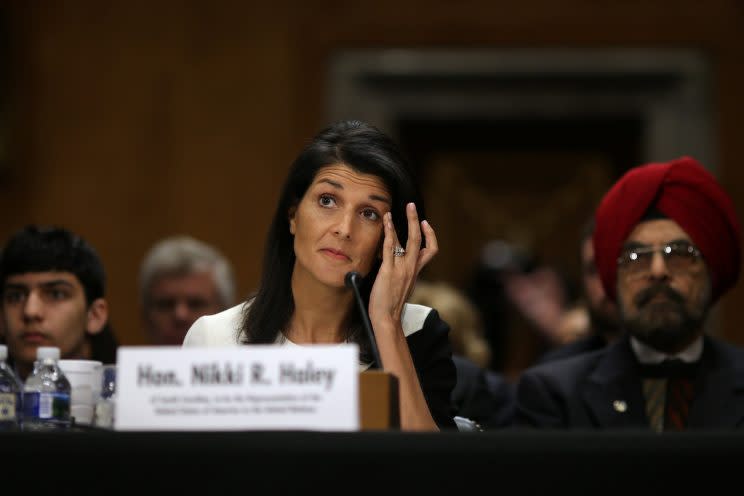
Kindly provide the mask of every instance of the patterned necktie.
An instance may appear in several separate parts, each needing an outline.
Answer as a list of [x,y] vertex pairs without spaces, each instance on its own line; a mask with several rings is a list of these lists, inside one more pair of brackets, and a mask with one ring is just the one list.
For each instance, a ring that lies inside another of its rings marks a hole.
[[667,386],[667,380],[662,378],[648,378],[643,380],[643,390],[646,401],[645,405],[646,415],[649,421],[650,426],[654,432],[662,432],[664,428],[665,406],[665,402]]
[[643,390],[646,401],[646,413],[651,427],[655,432],[668,431],[678,431],[686,428],[690,404],[694,395],[692,378],[697,367],[697,363],[686,363],[678,359],[668,359],[658,364],[640,364],[640,372],[643,377]]
[[670,378],[667,382],[667,393],[664,426],[664,431],[681,431],[686,429],[690,404],[693,398],[694,393],[692,380],[685,377]]

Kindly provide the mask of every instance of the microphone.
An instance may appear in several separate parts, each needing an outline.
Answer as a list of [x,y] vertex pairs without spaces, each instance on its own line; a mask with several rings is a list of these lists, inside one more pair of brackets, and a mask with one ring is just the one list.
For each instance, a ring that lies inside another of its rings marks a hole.
[[359,273],[355,271],[351,271],[346,274],[345,279],[345,283],[346,287],[352,289],[361,315],[364,326],[370,342],[372,352],[375,362],[371,368],[375,368],[382,369],[382,363],[377,346],[376,341],[369,317],[368,312],[360,293],[359,284],[361,277]]

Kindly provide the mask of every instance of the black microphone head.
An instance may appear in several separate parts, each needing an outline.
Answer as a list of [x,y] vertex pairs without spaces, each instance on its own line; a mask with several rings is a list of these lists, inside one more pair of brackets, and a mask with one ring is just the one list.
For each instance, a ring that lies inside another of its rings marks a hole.
[[359,273],[355,271],[349,271],[345,276],[345,286],[350,289],[354,289],[352,288],[357,285],[357,281],[360,277]]

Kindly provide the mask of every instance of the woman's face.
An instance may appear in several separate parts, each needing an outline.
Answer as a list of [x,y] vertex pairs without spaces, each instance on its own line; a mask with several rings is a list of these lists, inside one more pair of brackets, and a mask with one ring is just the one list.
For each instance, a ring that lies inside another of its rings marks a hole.
[[391,209],[392,198],[382,180],[376,176],[356,172],[346,165],[334,164],[320,169],[298,205],[289,212],[290,231],[294,236],[294,248],[296,259],[293,276],[295,281],[305,278],[314,280],[333,287],[343,287],[346,273],[356,271],[364,276],[368,274],[379,254],[383,231],[383,215]]

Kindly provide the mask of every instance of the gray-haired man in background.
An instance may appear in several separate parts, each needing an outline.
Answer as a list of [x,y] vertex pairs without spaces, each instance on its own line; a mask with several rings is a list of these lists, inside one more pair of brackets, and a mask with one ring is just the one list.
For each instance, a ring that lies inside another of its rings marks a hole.
[[232,268],[228,260],[215,248],[203,242],[187,236],[176,236],[161,240],[152,247],[143,260],[140,271],[140,294],[143,330],[152,344],[159,345],[181,345],[187,331],[197,318],[219,312],[233,305],[235,296],[235,282]]

